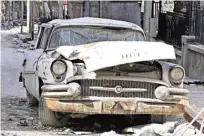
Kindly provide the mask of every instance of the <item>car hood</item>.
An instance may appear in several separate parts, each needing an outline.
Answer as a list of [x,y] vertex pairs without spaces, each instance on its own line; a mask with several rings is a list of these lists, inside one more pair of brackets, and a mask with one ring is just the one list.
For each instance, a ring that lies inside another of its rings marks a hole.
[[136,62],[147,61],[155,60],[170,59],[176,59],[176,58],[173,46],[164,43],[158,42],[135,41],[109,41],[107,42],[100,42],[82,45],[72,46],[66,45],[68,46],[61,46],[56,49],[56,51],[64,57],[69,60],[74,60],[78,59],[84,61],[88,72],[95,71],[103,68],[115,66],[123,64]]

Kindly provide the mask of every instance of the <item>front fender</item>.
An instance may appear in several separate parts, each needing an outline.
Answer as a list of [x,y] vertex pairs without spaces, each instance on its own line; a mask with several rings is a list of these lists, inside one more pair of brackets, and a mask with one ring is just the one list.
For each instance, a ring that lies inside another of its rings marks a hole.
[[[51,71],[51,65],[55,59],[56,58],[42,58],[44,59],[40,59],[37,66],[37,70],[38,76],[42,79],[43,83],[48,84],[54,84],[56,83],[53,75]],[[61,82],[60,83],[66,83],[66,79],[73,76],[73,66],[72,62],[65,60],[64,60],[66,63],[68,68],[67,70],[65,79]],[[56,82],[58,83],[60,82]]]
[[[180,65],[168,62],[162,61],[156,61],[161,65],[162,69],[162,80],[167,83],[172,87],[175,87],[171,83],[169,79],[169,71],[172,67],[177,66],[182,67]],[[185,76],[185,71],[183,68],[184,72],[184,77],[181,84],[177,86],[175,86],[179,88],[183,88],[183,84]]]

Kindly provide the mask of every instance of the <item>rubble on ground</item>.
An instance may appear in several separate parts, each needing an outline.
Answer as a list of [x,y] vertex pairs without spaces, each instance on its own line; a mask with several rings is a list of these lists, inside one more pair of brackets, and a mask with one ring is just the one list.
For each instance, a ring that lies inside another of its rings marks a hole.
[[[140,125],[132,127],[125,128],[123,131],[125,133],[130,133],[137,134],[133,136],[181,136],[181,135],[184,131],[184,130],[188,124],[186,121],[180,120],[182,121],[172,122],[167,122],[163,124],[152,124]],[[183,136],[199,135],[198,131],[195,127],[191,126],[191,127],[187,129]]]
[[[70,123],[67,127],[61,128],[45,127],[38,123],[39,122],[37,116],[37,109],[35,108],[32,110],[29,109],[26,104],[26,99],[22,99],[14,98],[12,99],[6,99],[6,102],[4,98],[3,100],[3,105],[7,105],[9,110],[11,110],[12,111],[8,113],[9,117],[5,120],[11,123],[24,130],[32,130],[45,133],[51,135],[55,134],[56,135],[90,135],[90,136],[96,133],[97,134],[101,136],[180,136],[183,132],[185,128],[188,123],[184,120],[174,121],[169,121],[163,124],[158,124],[154,123],[134,126],[125,128],[124,129],[118,128],[117,124],[111,123],[111,121],[110,120],[109,124],[103,125],[106,123],[101,120],[101,121],[96,118],[95,117],[93,123],[90,123],[90,118],[88,118],[84,123],[82,119],[79,123],[74,120],[69,122]],[[195,129],[192,125],[184,134],[184,136],[199,136],[199,130]],[[14,111],[18,112],[16,114],[10,113],[13,111]],[[33,115],[29,115],[28,112],[32,112]],[[89,126],[85,127],[87,126],[84,125],[88,122]],[[33,135],[30,132],[26,135]],[[114,125],[113,129],[109,127]],[[103,131],[97,131],[101,129],[101,126]],[[16,133],[14,133],[18,136],[20,134]],[[10,135],[13,136],[14,132]],[[21,110],[21,108],[23,110],[23,114]],[[32,117],[35,115],[34,119]],[[120,129],[119,131],[117,130]]]
[[150,128],[148,129],[146,129],[142,131],[139,135],[140,136],[161,136],[161,135],[155,132],[154,129]]
[[24,126],[29,126],[33,125],[33,119],[34,121],[33,117],[28,117],[30,118],[26,117],[28,118],[25,117],[24,118],[20,118],[20,122],[19,125]]
[[[15,46],[11,47],[14,48],[19,49],[15,52],[19,52],[21,53],[25,51],[22,49],[31,49],[31,51],[34,46],[36,41],[37,32],[38,30],[38,26],[36,23],[34,26],[35,35],[34,40],[31,40],[30,35],[28,33],[24,33],[26,31],[27,31],[27,27],[25,26],[23,26],[23,33],[22,33],[20,33],[21,27],[19,25],[15,27],[12,26],[12,24],[7,23],[1,24],[1,30],[4,32],[5,29],[5,33],[6,32],[8,32],[8,35],[6,37],[7,41],[9,41]],[[6,30],[10,30],[8,31],[6,31]]]
[[25,53],[23,52],[27,49],[30,50],[33,50],[35,45],[36,40],[32,40],[32,42],[30,38],[28,38],[28,35],[22,34],[10,34],[7,38],[7,40],[9,40],[16,46],[11,47],[14,48],[18,49],[14,52],[16,52]]

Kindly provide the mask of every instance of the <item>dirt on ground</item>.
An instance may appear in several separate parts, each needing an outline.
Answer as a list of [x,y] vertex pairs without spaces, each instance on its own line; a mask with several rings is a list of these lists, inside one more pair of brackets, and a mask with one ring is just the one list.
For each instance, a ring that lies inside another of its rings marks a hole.
[[[1,122],[2,124],[1,129],[4,130],[20,130],[24,131],[37,130],[45,131],[51,129],[50,127],[43,127],[40,123],[38,117],[38,107],[30,107],[27,102],[26,98],[8,97],[6,97],[1,99],[2,108],[1,111]],[[64,129],[69,128],[72,130],[77,131],[85,131],[100,132],[112,130],[114,129],[115,131],[120,132],[125,128],[129,126],[147,124],[149,120],[148,116],[122,116],[102,115],[98,115],[86,116],[82,118],[76,117],[76,115],[71,115],[75,117],[70,119],[66,127],[65,128],[55,129],[61,131]]]

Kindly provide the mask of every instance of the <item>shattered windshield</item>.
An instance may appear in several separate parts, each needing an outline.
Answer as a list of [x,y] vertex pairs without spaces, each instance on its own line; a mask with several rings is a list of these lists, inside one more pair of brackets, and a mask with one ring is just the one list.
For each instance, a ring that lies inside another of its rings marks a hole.
[[64,27],[58,29],[53,32],[49,48],[55,48],[62,45],[76,45],[87,44],[95,42],[108,41],[144,41],[144,37],[142,33],[138,31],[134,31],[129,29],[117,28],[113,28],[91,27]]

